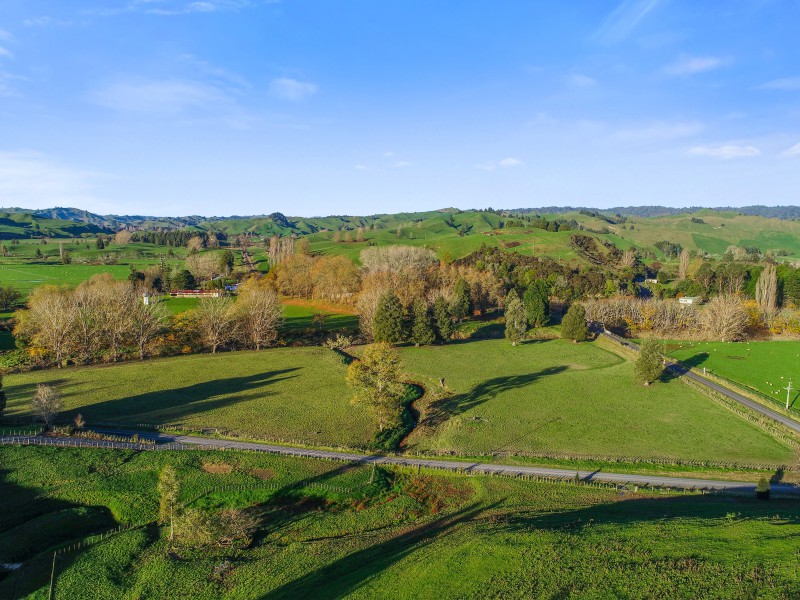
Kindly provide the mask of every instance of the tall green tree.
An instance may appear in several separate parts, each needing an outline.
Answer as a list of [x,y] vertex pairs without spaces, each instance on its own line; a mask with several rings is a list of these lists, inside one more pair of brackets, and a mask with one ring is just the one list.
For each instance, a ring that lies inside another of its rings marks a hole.
[[587,325],[585,308],[580,303],[572,303],[562,321],[561,332],[562,339],[570,339],[576,342],[587,340],[589,336],[588,323]]
[[433,315],[437,336],[442,343],[446,343],[451,340],[455,329],[452,319],[447,301],[443,298],[439,296],[434,303],[433,310]]
[[6,407],[6,397],[5,393],[2,388],[3,386],[3,376],[0,371],[0,419],[2,419],[4,411]]
[[375,314],[373,322],[373,337],[376,342],[398,343],[403,341],[403,307],[398,297],[393,292],[389,291],[381,296]]
[[520,299],[516,291],[512,289],[508,294],[506,298],[505,317],[505,336],[515,347],[524,337],[528,328],[528,324],[523,303]]
[[539,279],[531,282],[524,294],[523,298],[526,315],[528,322],[531,327],[541,327],[547,324],[550,318],[549,291],[549,286],[546,281]]
[[406,393],[406,386],[402,381],[400,354],[389,344],[384,342],[373,344],[365,349],[360,359],[353,362],[348,368],[346,379],[348,384],[354,388],[353,403],[365,406],[377,419],[381,431],[398,423],[401,413],[401,403]]
[[428,308],[423,300],[418,299],[414,301],[412,308],[413,314],[413,322],[410,341],[417,346],[431,345],[435,342],[436,337]]
[[469,284],[463,278],[459,278],[454,286],[453,297],[450,308],[451,316],[459,322],[471,314],[472,310],[472,304],[470,295]]
[[220,266],[221,270],[225,273],[229,273],[233,270],[235,259],[233,252],[229,248],[222,253],[220,260]]
[[158,484],[159,502],[159,522],[163,524],[169,522],[170,524],[170,540],[174,540],[174,526],[178,508],[178,503],[180,488],[176,470],[170,465],[164,466],[159,474]]
[[655,339],[649,338],[642,341],[638,358],[635,364],[634,372],[636,380],[646,386],[648,386],[659,378],[663,371],[663,363],[658,343]]

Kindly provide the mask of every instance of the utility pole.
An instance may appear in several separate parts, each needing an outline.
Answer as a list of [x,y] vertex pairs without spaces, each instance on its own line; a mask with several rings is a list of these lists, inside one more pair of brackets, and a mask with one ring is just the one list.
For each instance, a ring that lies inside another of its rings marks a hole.
[[786,388],[787,392],[786,409],[788,410],[790,406],[790,393],[792,389],[792,381],[790,380]]

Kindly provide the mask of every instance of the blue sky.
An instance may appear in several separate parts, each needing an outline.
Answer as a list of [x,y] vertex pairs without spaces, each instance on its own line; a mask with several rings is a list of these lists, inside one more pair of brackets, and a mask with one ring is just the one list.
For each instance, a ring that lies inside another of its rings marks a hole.
[[281,212],[291,215],[360,214],[460,207],[610,206],[647,204],[692,205],[800,204],[800,2],[775,0],[700,2],[693,0],[487,1],[297,0],[2,0],[0,7],[0,206],[77,206],[101,213],[230,215]]

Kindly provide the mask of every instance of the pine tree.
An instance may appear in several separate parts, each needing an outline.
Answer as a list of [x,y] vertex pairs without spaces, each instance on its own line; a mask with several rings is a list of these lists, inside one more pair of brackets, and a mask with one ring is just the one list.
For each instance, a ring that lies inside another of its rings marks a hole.
[[545,280],[535,280],[529,285],[524,294],[524,304],[526,315],[528,322],[531,327],[541,327],[547,324],[550,317],[549,294],[549,287]]
[[444,298],[440,297],[434,302],[433,313],[436,328],[436,332],[440,341],[446,343],[451,339],[454,333],[454,326],[447,301]]
[[436,338],[427,306],[421,299],[417,299],[413,304],[413,323],[411,335],[411,340],[416,346],[433,344]]
[[451,316],[459,322],[471,314],[471,301],[468,283],[463,278],[459,278],[454,286],[453,297],[450,308]]
[[512,342],[515,347],[519,341],[523,339],[528,327],[527,320],[523,304],[515,290],[511,289],[506,298],[505,319],[505,337]]
[[562,339],[570,339],[576,342],[583,341],[589,338],[589,333],[585,310],[581,304],[575,303],[570,306],[562,321],[561,332]]
[[399,299],[393,292],[389,291],[384,294],[379,301],[377,309],[374,317],[373,328],[373,337],[376,342],[382,342],[397,343],[403,341],[403,308]]

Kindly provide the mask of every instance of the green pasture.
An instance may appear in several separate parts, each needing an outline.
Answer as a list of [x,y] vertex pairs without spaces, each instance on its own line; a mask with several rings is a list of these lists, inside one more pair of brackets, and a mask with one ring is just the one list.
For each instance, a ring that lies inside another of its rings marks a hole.
[[798,400],[800,396],[800,342],[796,341],[697,342],[680,341],[667,343],[670,356],[683,361],[699,369],[705,368],[712,373],[728,379],[762,393],[783,404],[786,400],[788,382],[793,381],[793,389],[790,394],[790,400],[795,408],[800,407]]
[[65,407],[64,421],[81,412],[88,423],[110,422],[131,426],[137,424],[174,424],[187,429],[216,429],[244,436],[277,440],[296,440],[319,445],[359,447],[366,445],[372,438],[375,428],[372,420],[363,409],[350,404],[351,393],[345,385],[345,366],[338,355],[329,350],[317,347],[272,349],[267,351],[196,355],[114,365],[41,371],[6,376],[3,386],[8,398],[7,416],[13,419],[25,418],[29,413],[29,402],[37,383],[53,385],[62,395]]
[[313,322],[314,315],[321,313],[327,315],[322,326],[322,331],[328,331],[349,330],[356,331],[360,323],[357,315],[334,312],[308,305],[285,304],[283,308],[284,314],[284,328],[287,333],[296,334],[310,329],[315,330],[321,327]]
[[[796,501],[789,501],[628,491],[574,485],[399,470],[379,470],[372,484],[368,467],[238,452],[135,452],[0,447],[0,562],[24,561],[20,574],[0,576],[0,597],[47,598],[53,548],[117,526],[146,523],[157,518],[157,473],[167,463],[176,467],[182,486],[181,501],[209,510],[221,507],[246,508],[257,516],[258,529],[249,548],[170,548],[167,527],[147,526],[118,534],[91,546],[63,555],[56,561],[55,598],[241,599],[312,598],[483,598],[580,597],[673,598],[728,597],[793,598],[800,586],[796,560],[800,512]],[[191,503],[202,491],[234,484],[249,488],[214,492]],[[326,491],[321,485],[336,486],[337,491]]]
[[522,452],[623,457],[639,457],[786,464],[794,458],[790,448],[677,379],[645,387],[634,383],[633,364],[591,343],[574,344],[563,340],[540,340],[513,347],[503,339],[423,348],[405,348],[402,353],[409,376],[434,390],[442,377],[453,393],[447,398],[423,405],[423,422],[408,441],[412,451],[473,455]]

